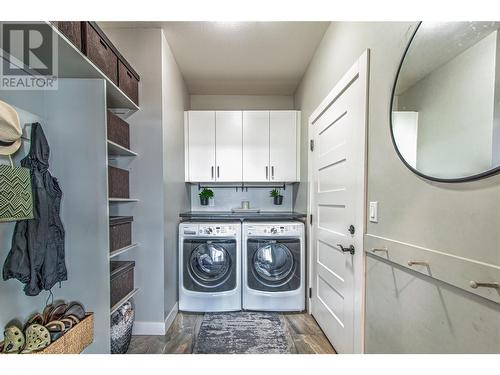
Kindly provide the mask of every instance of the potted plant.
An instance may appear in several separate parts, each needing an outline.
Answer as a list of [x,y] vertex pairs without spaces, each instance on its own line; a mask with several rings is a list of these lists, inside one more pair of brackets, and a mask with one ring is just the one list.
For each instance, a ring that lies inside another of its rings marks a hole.
[[279,189],[273,189],[272,191],[271,189],[270,195],[274,200],[274,204],[277,205],[281,205],[283,202],[283,194],[282,196]]
[[209,200],[214,197],[214,193],[211,189],[205,188],[199,193],[200,201],[201,205],[206,206],[209,204]]

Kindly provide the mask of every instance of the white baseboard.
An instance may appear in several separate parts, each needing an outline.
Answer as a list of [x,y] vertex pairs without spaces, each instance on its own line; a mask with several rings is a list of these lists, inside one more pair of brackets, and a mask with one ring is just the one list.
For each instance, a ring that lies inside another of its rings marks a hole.
[[165,319],[164,325],[165,333],[167,332],[174,320],[178,313],[178,303],[177,301],[170,311]]
[[165,335],[168,329],[174,320],[178,312],[178,303],[176,303],[168,314],[163,322],[134,321],[133,331],[133,335]]

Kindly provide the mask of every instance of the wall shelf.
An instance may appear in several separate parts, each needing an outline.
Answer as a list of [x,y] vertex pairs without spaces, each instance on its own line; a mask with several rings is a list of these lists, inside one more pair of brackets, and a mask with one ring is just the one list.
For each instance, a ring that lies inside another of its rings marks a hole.
[[121,306],[126,302],[136,295],[138,293],[139,289],[136,288],[119,301],[114,305],[111,308],[110,314],[112,314]]
[[135,243],[128,246],[110,252],[109,257],[111,259],[119,255],[135,248],[139,246],[139,244],[137,243]]
[[107,145],[108,155],[111,156],[134,157],[139,155],[138,154],[116,143],[109,140],[107,140]]
[[118,203],[123,202],[121,203],[135,202],[139,202],[139,199],[127,198],[111,198],[111,197],[107,200],[109,200],[109,203]]
[[57,37],[58,49],[58,78],[75,78],[98,79],[104,79],[106,82],[106,96],[108,108],[114,108],[119,109],[121,114],[125,117],[129,116],[140,109],[129,97],[73,44],[53,25],[49,22],[45,22],[50,27]]

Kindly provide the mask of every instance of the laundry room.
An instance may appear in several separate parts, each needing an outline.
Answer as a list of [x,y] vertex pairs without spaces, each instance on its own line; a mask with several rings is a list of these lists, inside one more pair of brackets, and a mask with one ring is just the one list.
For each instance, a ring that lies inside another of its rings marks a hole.
[[346,354],[500,354],[500,235],[497,229],[500,224],[500,21],[419,20],[414,17],[360,21],[317,16],[261,17],[175,17],[162,13],[152,17],[107,17],[99,13],[85,20],[61,15],[61,21],[0,21],[0,266],[0,365],[4,354],[122,354],[144,361],[138,354],[154,354],[162,360],[227,354],[283,359],[269,354],[312,354],[285,358],[336,358]]

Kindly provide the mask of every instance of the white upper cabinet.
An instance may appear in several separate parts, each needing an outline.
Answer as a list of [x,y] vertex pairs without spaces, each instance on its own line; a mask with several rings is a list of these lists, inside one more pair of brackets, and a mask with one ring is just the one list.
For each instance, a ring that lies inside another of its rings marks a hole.
[[268,181],[270,172],[269,165],[269,111],[243,111],[243,180],[247,182],[255,182]]
[[295,182],[300,180],[299,167],[300,163],[299,144],[300,112],[294,111],[188,111],[185,117],[187,122],[185,126],[186,136],[186,181],[199,182]]
[[215,127],[216,137],[215,145],[216,161],[216,181],[225,182],[238,182],[242,181],[242,111],[216,111]]
[[215,125],[215,111],[189,111],[187,117],[188,123],[186,127],[187,131],[187,143],[188,150],[186,153],[187,174],[186,181],[215,181],[216,134]]
[[296,111],[270,111],[270,154],[269,152],[270,178],[271,181],[290,182],[299,180],[298,170],[298,157],[299,153],[298,140],[298,124]]

